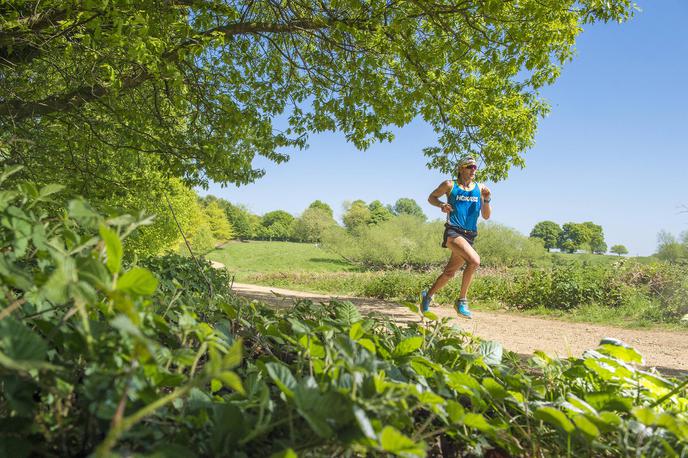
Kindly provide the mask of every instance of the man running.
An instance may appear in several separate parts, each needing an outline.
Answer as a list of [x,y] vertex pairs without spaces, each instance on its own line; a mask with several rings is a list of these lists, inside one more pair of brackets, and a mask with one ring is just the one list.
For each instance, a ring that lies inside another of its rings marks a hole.
[[[486,221],[491,215],[491,191],[485,186],[474,181],[477,168],[477,162],[473,156],[462,156],[459,161],[457,168],[457,180],[449,180],[442,183],[430,194],[428,200],[431,205],[439,207],[441,211],[448,214],[444,233],[442,246],[451,250],[451,256],[443,272],[436,280],[429,290],[422,292],[421,307],[424,313],[429,310],[433,295],[455,276],[457,271],[465,264],[461,285],[460,296],[455,305],[456,309],[460,317],[471,318],[471,313],[468,307],[467,292],[475,272],[480,264],[480,257],[472,246],[477,235],[477,221],[480,214]],[[447,197],[447,201],[443,203],[439,198],[443,195]]]

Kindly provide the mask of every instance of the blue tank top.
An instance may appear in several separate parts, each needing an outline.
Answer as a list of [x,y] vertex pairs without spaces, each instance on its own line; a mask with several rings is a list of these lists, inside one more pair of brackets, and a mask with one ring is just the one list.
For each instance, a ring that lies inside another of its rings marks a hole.
[[457,181],[453,181],[453,185],[452,189],[448,195],[448,202],[453,208],[452,212],[448,215],[448,223],[453,226],[457,226],[466,230],[477,231],[477,221],[480,214],[481,202],[481,195],[480,188],[477,182],[474,183],[474,187],[471,191],[467,191],[460,188]]

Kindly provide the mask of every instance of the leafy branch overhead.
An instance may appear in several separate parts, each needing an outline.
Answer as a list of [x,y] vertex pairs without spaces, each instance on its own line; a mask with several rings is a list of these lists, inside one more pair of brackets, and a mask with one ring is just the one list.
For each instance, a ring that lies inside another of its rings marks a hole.
[[472,152],[483,155],[491,179],[504,178],[512,165],[523,166],[522,152],[532,145],[537,121],[548,109],[537,90],[557,79],[562,64],[571,58],[576,37],[585,22],[626,20],[634,9],[630,0],[553,0],[506,2],[495,0],[446,0],[422,2],[334,0],[325,3],[305,0],[239,2],[187,0],[121,2],[95,1],[13,1],[1,5],[2,27],[0,34],[0,155],[44,180],[81,176],[82,192],[99,185],[94,181],[104,176],[117,177],[152,165],[167,175],[183,177],[191,184],[252,182],[265,172],[251,165],[257,154],[278,163],[288,159],[281,147],[305,148],[309,133],[340,130],[358,149],[391,138],[390,126],[401,126],[420,116],[437,131],[437,143],[425,149],[429,166],[449,171],[455,153]]

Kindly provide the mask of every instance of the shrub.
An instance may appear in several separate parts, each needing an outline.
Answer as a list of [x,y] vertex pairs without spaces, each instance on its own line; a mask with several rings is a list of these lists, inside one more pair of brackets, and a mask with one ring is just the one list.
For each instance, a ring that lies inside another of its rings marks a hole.
[[479,225],[478,236],[475,243],[475,248],[481,258],[481,264],[485,266],[506,266],[510,267],[517,266],[533,265],[547,258],[547,252],[541,239],[526,237],[514,229],[493,222],[484,222]]
[[636,288],[641,288],[649,298],[656,301],[660,304],[664,318],[669,320],[681,318],[688,313],[688,266],[680,264],[671,264],[663,262],[657,262],[643,264],[621,260],[615,265],[620,274],[620,281]]
[[337,224],[332,217],[331,210],[329,212],[325,209],[316,206],[305,210],[301,216],[294,221],[293,235],[296,240],[303,242],[321,242],[326,231],[335,226]]
[[323,239],[323,247],[340,255],[351,261],[369,268],[377,269],[386,268],[410,268],[423,270],[447,262],[449,252],[440,246],[443,227],[440,222],[424,223],[420,218],[410,215],[400,215],[373,226],[360,228],[356,236],[336,228],[327,232]]

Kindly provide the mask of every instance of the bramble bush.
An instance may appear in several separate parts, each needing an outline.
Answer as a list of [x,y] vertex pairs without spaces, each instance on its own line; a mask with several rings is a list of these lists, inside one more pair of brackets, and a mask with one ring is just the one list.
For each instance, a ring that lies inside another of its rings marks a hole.
[[400,215],[374,225],[359,228],[353,233],[348,232],[341,228],[334,227],[324,233],[322,241],[323,248],[335,253],[356,264],[372,269],[407,268],[418,270],[423,270],[438,265],[446,260],[446,250],[440,246],[443,228],[442,222],[425,223],[421,218],[410,215]]
[[404,327],[380,316],[362,316],[353,304],[333,301],[329,304],[297,303],[283,311],[232,296],[225,273],[177,255],[143,261],[138,265],[126,265],[123,243],[145,221],[126,216],[103,217],[82,200],[71,200],[57,216],[45,210],[60,188],[22,186],[0,190],[0,400],[0,455],[21,458],[31,456],[216,456],[220,457],[353,455],[423,457],[429,455],[451,457],[471,455],[520,456],[604,455],[609,456],[674,456],[688,453],[688,382],[668,379],[637,367],[642,356],[619,342],[609,341],[577,358],[556,361],[539,352],[527,362],[503,351],[499,343],[480,341],[428,313]]
[[[652,322],[677,322],[688,313],[688,269],[684,266],[661,263],[641,264],[622,260],[618,263],[586,265],[576,262],[558,262],[550,267],[503,269],[480,268],[468,293],[473,300],[497,302],[509,307],[521,309],[544,308],[564,311],[592,304],[613,308],[642,305],[650,315],[645,318]],[[388,271],[354,273],[312,273],[284,272],[253,275],[250,280],[255,282],[284,287],[298,287],[314,291],[395,300],[418,301],[420,291],[428,289],[441,271],[417,272],[406,270],[388,270]],[[461,271],[434,298],[436,303],[453,303],[460,296]]]

